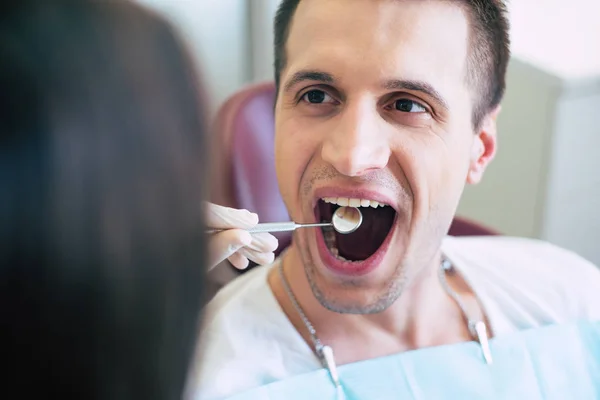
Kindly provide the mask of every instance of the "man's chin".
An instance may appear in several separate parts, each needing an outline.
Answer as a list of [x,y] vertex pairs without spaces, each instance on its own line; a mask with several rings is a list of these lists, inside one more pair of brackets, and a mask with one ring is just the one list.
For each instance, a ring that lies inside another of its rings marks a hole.
[[398,298],[395,282],[388,280],[385,285],[377,287],[370,287],[370,288],[346,284],[341,284],[338,282],[330,282],[327,277],[319,276],[318,272],[313,275],[313,271],[307,270],[307,274],[309,283],[314,296],[324,308],[337,313],[348,314],[373,314],[381,312],[388,308]]
[[323,236],[319,229],[304,236],[305,251],[311,260],[303,260],[306,273],[312,292],[322,306],[337,313],[358,314],[370,314],[382,312],[390,306],[398,298],[399,286],[403,281],[399,264],[389,259],[398,256],[389,251],[393,248],[390,244],[393,235],[389,235],[377,252],[367,259],[359,262],[350,262],[341,260],[333,255],[324,243]]

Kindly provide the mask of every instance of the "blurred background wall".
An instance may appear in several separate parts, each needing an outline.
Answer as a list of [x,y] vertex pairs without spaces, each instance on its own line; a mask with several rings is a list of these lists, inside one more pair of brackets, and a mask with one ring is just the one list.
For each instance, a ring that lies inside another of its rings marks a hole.
[[[600,266],[600,70],[600,0],[513,0],[510,4],[513,58],[508,71],[507,92],[499,122],[499,153],[480,185],[467,188],[458,213],[493,227],[505,234],[540,238],[573,250]],[[182,29],[195,56],[202,65],[204,78],[209,88],[214,112],[223,100],[247,83],[272,80],[272,18],[280,0],[138,0],[165,13]]]

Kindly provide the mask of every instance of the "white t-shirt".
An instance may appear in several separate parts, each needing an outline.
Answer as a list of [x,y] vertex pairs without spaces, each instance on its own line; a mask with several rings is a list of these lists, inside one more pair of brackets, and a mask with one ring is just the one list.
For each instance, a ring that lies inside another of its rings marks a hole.
[[[473,289],[485,310],[493,332],[496,337],[519,330],[554,323],[560,323],[580,319],[600,320],[600,269],[573,253],[541,241],[501,236],[485,237],[446,237],[442,246],[442,251]],[[320,369],[321,365],[309,346],[295,329],[281,309],[267,282],[268,272],[273,266],[258,268],[240,277],[224,287],[207,307],[199,351],[198,364],[192,369],[186,398],[196,400],[219,399],[249,389],[292,376]]]

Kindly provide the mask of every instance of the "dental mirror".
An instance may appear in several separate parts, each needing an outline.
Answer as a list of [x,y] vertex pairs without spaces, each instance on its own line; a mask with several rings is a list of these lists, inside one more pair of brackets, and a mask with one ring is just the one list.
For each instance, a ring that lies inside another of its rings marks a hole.
[[[363,219],[362,213],[358,208],[345,206],[347,207],[339,207],[334,213],[331,222],[306,224],[300,224],[293,222],[262,223],[255,226],[255,227],[247,230],[251,233],[280,232],[294,231],[299,228],[318,227],[331,227],[341,234],[349,234],[357,230],[362,223]],[[222,231],[222,229],[215,229],[211,230],[208,230],[207,233],[216,233]]]
[[331,226],[339,233],[344,234],[348,234],[353,232],[357,230],[360,226],[362,224],[363,218],[361,211],[355,207],[339,207],[334,213],[332,219]]

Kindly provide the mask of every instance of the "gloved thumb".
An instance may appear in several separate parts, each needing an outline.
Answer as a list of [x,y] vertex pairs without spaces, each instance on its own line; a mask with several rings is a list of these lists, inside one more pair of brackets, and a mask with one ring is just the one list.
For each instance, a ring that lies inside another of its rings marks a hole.
[[240,229],[228,229],[212,235],[209,241],[209,270],[213,268],[220,263],[225,260],[243,247],[248,246],[252,243],[252,235],[247,231]]

